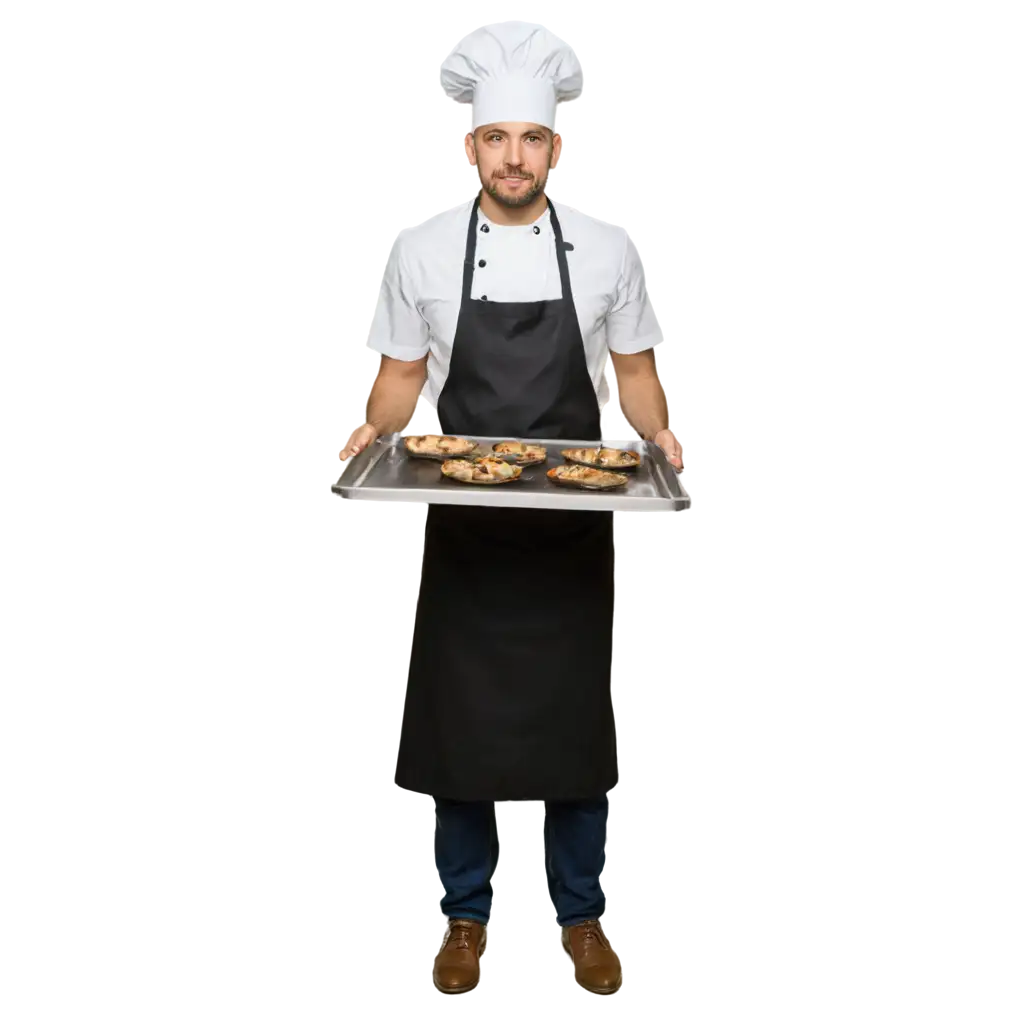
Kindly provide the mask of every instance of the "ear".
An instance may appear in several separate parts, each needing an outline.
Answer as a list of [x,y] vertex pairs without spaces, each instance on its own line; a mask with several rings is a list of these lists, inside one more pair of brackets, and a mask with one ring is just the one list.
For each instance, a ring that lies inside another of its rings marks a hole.
[[555,134],[552,139],[552,152],[549,167],[554,168],[557,164],[561,150],[561,135]]
[[466,134],[465,141],[465,148],[467,156],[471,165],[476,166],[477,162],[474,133],[471,132]]

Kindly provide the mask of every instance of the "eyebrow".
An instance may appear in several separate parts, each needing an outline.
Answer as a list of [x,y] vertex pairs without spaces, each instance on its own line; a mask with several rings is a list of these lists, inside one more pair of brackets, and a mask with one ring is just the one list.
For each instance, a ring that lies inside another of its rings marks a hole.
[[[548,137],[545,129],[539,128],[534,128],[520,132],[521,136],[536,135],[543,137]],[[496,128],[489,128],[483,133],[487,135],[494,134],[509,135],[510,133],[502,129]]]

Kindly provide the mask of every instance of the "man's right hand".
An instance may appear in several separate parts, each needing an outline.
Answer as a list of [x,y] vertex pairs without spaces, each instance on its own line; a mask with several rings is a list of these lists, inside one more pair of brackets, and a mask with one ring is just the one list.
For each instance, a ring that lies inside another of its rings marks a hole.
[[340,461],[345,461],[348,457],[356,455],[376,440],[379,435],[377,430],[371,423],[365,423],[353,432],[345,446],[339,454]]

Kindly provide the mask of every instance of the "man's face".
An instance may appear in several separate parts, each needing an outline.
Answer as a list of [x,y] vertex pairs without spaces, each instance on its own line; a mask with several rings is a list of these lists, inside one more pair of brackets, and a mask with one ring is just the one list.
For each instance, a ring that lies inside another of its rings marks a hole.
[[544,191],[549,170],[556,165],[560,151],[561,139],[548,128],[535,124],[505,122],[483,126],[466,137],[466,151],[471,163],[477,166],[482,186],[495,200],[509,207],[525,206]]

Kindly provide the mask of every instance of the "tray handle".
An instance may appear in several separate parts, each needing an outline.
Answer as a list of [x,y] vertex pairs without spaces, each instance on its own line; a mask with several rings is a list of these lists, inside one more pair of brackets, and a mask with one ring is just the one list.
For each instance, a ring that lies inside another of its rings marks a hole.
[[346,462],[335,464],[335,472],[327,484],[333,493],[343,500],[347,500],[349,490],[359,485],[385,451],[394,446],[394,437],[378,437],[372,444],[368,444],[358,455]]
[[669,462],[665,453],[661,446],[652,441],[643,440],[648,458],[658,476],[661,488],[667,497],[674,501],[684,497],[684,493],[678,480],[679,475],[675,469]]

